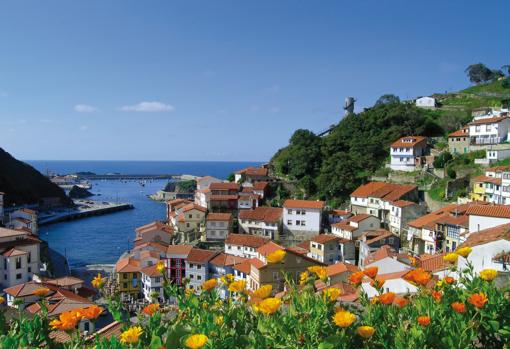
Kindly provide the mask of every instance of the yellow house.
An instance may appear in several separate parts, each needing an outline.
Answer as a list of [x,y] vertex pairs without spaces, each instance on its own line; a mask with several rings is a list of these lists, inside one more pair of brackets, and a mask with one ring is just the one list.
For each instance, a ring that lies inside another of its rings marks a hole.
[[205,218],[207,210],[206,208],[196,204],[191,203],[176,211],[176,215],[172,222],[177,228],[178,232],[184,233],[185,239],[188,242],[193,240],[200,236],[200,231],[203,226],[205,222]]
[[140,261],[131,257],[126,257],[119,260],[116,264],[116,279],[119,291],[124,295],[128,295],[132,297],[138,298],[141,289],[140,266]]
[[470,199],[474,201],[488,201],[490,194],[486,192],[486,188],[491,188],[494,186],[500,186],[502,181],[501,178],[489,177],[490,176],[481,175],[473,179],[473,184],[472,191],[470,195]]

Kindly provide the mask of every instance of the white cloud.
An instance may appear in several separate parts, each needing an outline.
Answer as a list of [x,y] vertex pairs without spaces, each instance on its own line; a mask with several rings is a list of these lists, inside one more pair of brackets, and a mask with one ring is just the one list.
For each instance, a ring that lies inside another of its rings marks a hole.
[[79,104],[74,106],[74,110],[77,112],[82,113],[92,113],[97,111],[97,108],[94,107],[90,105],[83,104]]
[[119,110],[129,112],[172,112],[176,109],[171,105],[156,101],[148,102],[144,101],[135,105],[127,106],[123,106],[119,108]]

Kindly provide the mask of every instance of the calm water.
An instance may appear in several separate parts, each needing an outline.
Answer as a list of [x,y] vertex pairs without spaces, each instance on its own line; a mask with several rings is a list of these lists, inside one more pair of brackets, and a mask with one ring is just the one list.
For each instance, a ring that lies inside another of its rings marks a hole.
[[[124,183],[120,181],[93,181],[92,193],[101,195],[90,198],[96,200],[127,202],[133,203],[136,209],[68,222],[60,223],[41,227],[40,234],[43,239],[47,240],[52,248],[67,256],[71,267],[81,267],[88,264],[109,263],[114,263],[123,252],[132,246],[135,228],[157,219],[164,219],[165,213],[165,205],[151,200],[146,196],[163,188],[167,181],[159,180],[146,183],[145,188],[135,181]],[[259,163],[237,162],[132,162],[116,161],[112,162],[100,161],[26,161],[43,173],[48,170],[58,173],[70,173],[80,171],[91,171],[99,174],[113,172],[147,174],[168,173],[177,174],[182,173],[198,175],[212,175],[220,178],[224,178],[237,169],[249,166],[255,166]]]

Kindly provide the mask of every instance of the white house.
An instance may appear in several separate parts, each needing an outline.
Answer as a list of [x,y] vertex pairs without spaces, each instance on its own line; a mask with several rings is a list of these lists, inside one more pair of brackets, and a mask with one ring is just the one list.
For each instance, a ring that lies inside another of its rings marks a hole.
[[368,268],[370,267],[377,266],[380,274],[387,274],[397,272],[408,271],[412,269],[411,262],[409,256],[403,254],[399,254],[389,246],[386,245],[373,252],[367,257],[364,262],[364,268]]
[[155,297],[158,301],[164,301],[163,282],[163,277],[161,273],[157,269],[157,265],[153,263],[153,265],[145,267],[141,269],[141,281],[142,291],[144,299],[152,303]]
[[338,223],[332,224],[332,234],[345,239],[352,240],[357,238],[362,235],[365,231],[378,229],[380,226],[380,219],[371,215],[367,214],[358,214],[349,218]]
[[252,210],[241,210],[238,215],[239,230],[245,234],[256,235],[275,240],[278,240],[280,235],[282,215],[283,211],[282,208],[272,207],[257,207]]
[[304,241],[317,234],[321,231],[322,223],[322,215],[325,204],[323,201],[299,200],[293,200],[287,199],[283,205],[283,230],[286,239],[293,241]]
[[486,229],[491,228],[505,224],[510,223],[510,206],[504,205],[471,205],[466,212],[469,217],[469,235],[482,231]]
[[414,202],[406,200],[399,200],[392,202],[388,203],[389,211],[389,230],[393,233],[400,234],[406,230],[409,222],[425,214],[426,208]]
[[202,284],[210,278],[209,263],[218,253],[214,251],[195,248],[193,248],[189,254],[186,263],[186,276],[189,280],[189,287],[197,292],[201,292],[201,288]]
[[9,213],[9,221],[7,224],[8,227],[12,229],[25,229],[30,230],[32,234],[37,235],[38,233],[38,225],[37,223],[38,215],[36,211],[26,208],[22,208]]
[[[405,275],[410,271],[408,270],[399,271],[388,273],[379,273],[378,278],[385,280],[383,287],[383,292],[392,292],[401,295],[410,294],[418,292],[418,288],[414,285],[408,281],[404,279]],[[361,285],[362,290],[366,293],[369,299],[380,294],[371,284],[371,280],[369,278],[365,278]]]
[[258,207],[258,204],[259,196],[255,194],[240,194],[238,200],[238,209],[242,210],[251,209]]
[[206,236],[207,240],[225,240],[227,236],[232,230],[232,213],[209,213],[206,218]]
[[426,108],[434,108],[437,106],[436,99],[432,97],[424,96],[425,97],[420,97],[415,100],[415,104],[417,107]]
[[422,164],[416,159],[425,155],[427,147],[427,138],[420,136],[409,136],[401,138],[392,144],[390,148],[390,157],[391,155],[390,169],[397,171],[414,171],[416,168],[416,164]]
[[482,118],[476,119],[469,123],[469,130],[470,140],[472,145],[485,145],[498,144],[507,139],[510,122],[510,118],[506,116],[495,116],[497,117]]
[[254,235],[242,234],[229,234],[225,242],[225,253],[230,254],[236,256],[247,258],[253,258],[257,257],[257,249],[265,244],[270,241],[269,239]]

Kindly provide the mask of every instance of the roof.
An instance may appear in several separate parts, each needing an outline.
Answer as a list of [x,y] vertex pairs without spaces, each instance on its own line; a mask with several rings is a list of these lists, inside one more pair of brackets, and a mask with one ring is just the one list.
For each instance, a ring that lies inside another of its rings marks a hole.
[[256,251],[263,256],[267,256],[267,255],[276,251],[284,249],[284,247],[275,243],[276,242],[270,241],[268,242],[257,249]]
[[319,234],[321,235],[317,235],[311,238],[311,241],[316,242],[322,244],[328,243],[329,242],[342,240],[338,236],[331,234]]
[[116,272],[120,273],[127,272],[139,272],[140,270],[140,261],[132,257],[124,257],[126,258],[119,259],[116,264],[115,268]]
[[350,225],[350,220],[348,219],[331,225],[332,227],[343,230],[350,231],[352,231],[351,232],[356,230],[359,229],[358,227]]
[[28,235],[26,234],[28,233],[17,230],[16,230],[0,227],[0,238],[3,237],[10,237]]
[[506,240],[510,241],[510,223],[505,224],[494,227],[470,234],[467,240],[459,247],[464,247],[468,246],[471,247],[484,244],[495,241],[502,240]]
[[398,238],[399,236],[385,229],[378,229],[376,230],[371,230],[365,231],[362,235],[366,237],[366,239],[365,243],[369,245],[376,242],[386,238],[389,237],[396,237]]
[[24,251],[14,248],[10,249],[3,253],[3,256],[8,257],[20,256],[23,255],[28,254],[28,252]]
[[369,214],[356,214],[348,219],[348,221],[355,222],[360,222],[368,218],[372,217],[377,218]]
[[440,253],[438,254],[433,254],[435,255],[428,254],[424,254],[420,256],[419,255],[418,262],[420,267],[427,271],[431,272],[435,272],[446,269],[447,265],[443,258],[445,255],[445,253]]
[[393,202],[390,204],[396,207],[400,207],[401,208],[414,205],[418,205],[416,203],[411,201],[405,200],[398,200]]
[[236,200],[238,199],[238,195],[237,194],[233,194],[231,195],[211,195],[210,197],[210,201],[225,201]]
[[488,168],[485,169],[485,172],[499,172],[506,171],[510,170],[510,165],[505,165],[503,166],[496,166]]
[[249,167],[244,169],[243,169],[236,172],[236,174],[243,174],[255,176],[267,176],[268,173],[268,169],[267,168],[259,167]]
[[229,234],[225,240],[225,244],[239,245],[251,247],[256,248],[258,248],[265,244],[269,241],[269,239],[258,236],[245,234]]
[[240,186],[238,183],[230,182],[221,182],[217,183],[215,182],[216,183],[211,183],[209,187],[210,190],[234,190],[238,191]]
[[35,290],[45,287],[45,283],[38,283],[34,281],[28,281],[30,282],[23,283],[7,288],[4,289],[4,292],[14,297],[24,297],[28,296],[33,295]]
[[262,181],[258,182],[253,183],[253,189],[256,190],[265,190],[267,188],[268,184],[268,182]]
[[399,200],[407,194],[417,189],[417,185],[407,185],[391,183],[381,182],[369,182],[369,183],[362,185],[355,190],[351,195],[353,197],[373,197],[382,199],[386,201],[395,201]]
[[506,119],[508,119],[508,117],[504,116],[505,117],[500,117],[482,118],[478,119],[473,121],[468,124],[470,125],[475,125],[493,123],[498,123]]
[[284,202],[283,207],[286,208],[295,208],[316,209],[323,209],[325,205],[324,201],[302,200],[298,200],[288,199]]
[[340,274],[345,272],[349,272],[351,273],[356,272],[360,270],[356,265],[348,263],[335,263],[337,264],[328,265],[326,268],[327,276],[329,277]]
[[207,250],[195,248],[193,248],[190,252],[188,256],[187,261],[191,263],[206,263],[208,262],[218,254],[218,252],[216,251]]
[[208,209],[204,207],[196,204],[194,203],[190,203],[186,205],[182,208],[183,213],[194,209],[202,212],[206,212],[207,210]]
[[190,201],[185,199],[182,199],[178,198],[180,199],[175,199],[167,201],[167,204],[174,206],[180,204],[186,204],[190,203]]
[[469,128],[465,127],[449,134],[448,137],[458,137],[469,136]]
[[154,277],[161,276],[161,274],[157,269],[157,264],[156,264],[149,266],[145,267],[140,270],[141,272],[142,273],[150,277]]
[[472,180],[475,182],[486,182],[495,184],[500,185],[502,184],[502,179],[483,175],[481,175],[476,177]]
[[420,144],[426,143],[427,139],[426,137],[420,136],[407,136],[399,139],[393,143],[392,142],[391,147],[413,147]]
[[245,262],[248,258],[245,258],[228,254],[227,254],[223,252],[217,255],[212,259],[210,261],[211,264],[218,266],[234,266],[241,263]]
[[230,213],[209,213],[206,218],[207,221],[230,221],[232,218],[232,214]]
[[149,223],[137,228],[136,227],[136,232],[140,234],[143,234],[147,232],[158,231],[163,231],[168,233],[171,234],[174,232],[173,227],[164,223],[160,221],[156,221]]
[[351,215],[351,212],[347,210],[335,209],[334,209],[329,212],[330,215],[344,216],[347,215]]
[[51,284],[53,284],[57,286],[66,287],[72,286],[84,283],[84,280],[71,276],[66,276],[51,280],[47,280],[44,282]]
[[250,274],[251,268],[251,261],[257,258],[253,258],[251,259],[247,259],[238,264],[234,265],[233,268],[234,269],[239,271],[245,274]]
[[465,214],[469,215],[473,215],[491,217],[506,218],[510,218],[510,206],[506,205],[474,205],[469,207]]
[[370,264],[388,257],[395,257],[398,253],[394,250],[388,245],[385,245],[380,247],[380,248],[373,252],[368,255],[365,260],[365,265],[369,265]]
[[193,248],[193,246],[191,245],[169,245],[166,249],[166,253],[170,255],[172,254],[177,255],[186,255],[186,256],[190,253]]
[[241,210],[239,213],[239,219],[246,220],[261,221],[274,223],[279,222],[282,216],[283,210],[282,208],[272,207],[263,207],[259,206],[252,210]]
[[[83,308],[94,304],[93,302],[72,292],[53,285],[45,284],[43,286],[50,288],[54,293],[46,297],[47,302],[48,316],[55,316],[67,311]],[[41,309],[39,303],[33,303],[25,309],[32,314],[38,313]]]
[[454,204],[450,204],[440,209],[425,215],[421,216],[414,220],[409,222],[408,225],[420,229],[430,224],[434,223],[448,213],[454,211],[459,205]]

